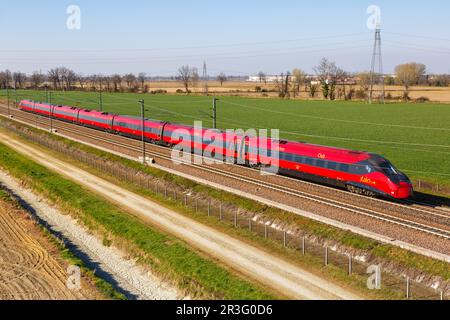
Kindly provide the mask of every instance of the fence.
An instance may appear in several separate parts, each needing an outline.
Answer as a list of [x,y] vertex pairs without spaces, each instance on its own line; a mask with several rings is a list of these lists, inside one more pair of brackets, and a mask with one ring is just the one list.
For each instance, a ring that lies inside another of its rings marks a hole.
[[[294,234],[274,228],[273,226],[241,213],[239,208],[230,208],[229,204],[214,200],[205,199],[197,195],[191,195],[188,191],[176,186],[163,183],[154,177],[136,169],[131,168],[119,163],[107,161],[98,156],[69,147],[63,142],[55,140],[46,135],[38,135],[28,131],[21,130],[0,120],[0,125],[13,131],[25,138],[71,157],[84,164],[122,180],[133,184],[149,191],[156,195],[172,201],[189,209],[193,212],[214,218],[225,224],[234,228],[244,229],[254,235],[277,244],[292,253],[303,256],[313,257],[322,261],[324,267],[333,266],[343,269],[350,275],[363,277],[367,278],[370,265],[349,255],[344,254],[311,240],[306,234]],[[424,300],[439,299],[448,299],[448,293],[434,290],[413,280],[382,271],[380,275],[382,284],[380,289],[387,290],[395,298],[400,298]]]

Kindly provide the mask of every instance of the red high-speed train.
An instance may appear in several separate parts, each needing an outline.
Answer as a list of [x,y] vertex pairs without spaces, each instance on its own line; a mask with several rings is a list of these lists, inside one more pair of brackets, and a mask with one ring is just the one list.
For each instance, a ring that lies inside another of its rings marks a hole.
[[[352,192],[368,196],[379,196],[397,199],[407,199],[413,196],[413,189],[411,181],[406,175],[395,168],[387,159],[375,154],[290,141],[274,141],[270,139],[252,138],[235,134],[230,142],[230,136],[226,137],[224,131],[218,131],[218,138],[209,139],[205,136],[200,142],[196,142],[194,127],[182,125],[161,121],[145,119],[145,140],[153,143],[172,147],[181,144],[187,144],[197,154],[204,154],[210,147],[211,142],[221,145],[208,155],[217,158],[232,157],[235,161],[242,160],[242,164],[263,166],[272,164],[272,155],[278,153],[279,159],[279,173],[287,176],[321,183],[347,189]],[[19,108],[24,111],[126,136],[136,139],[142,139],[142,119],[134,117],[118,115],[67,106],[60,106],[27,100],[22,100]],[[184,129],[189,138],[173,136],[173,131]],[[263,145],[266,150],[259,150]],[[276,145],[277,151],[271,145]]]

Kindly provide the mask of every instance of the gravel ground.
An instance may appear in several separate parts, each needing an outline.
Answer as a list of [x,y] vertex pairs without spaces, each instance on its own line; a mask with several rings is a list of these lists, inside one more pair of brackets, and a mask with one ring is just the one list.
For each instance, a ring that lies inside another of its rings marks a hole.
[[101,240],[98,239],[71,217],[63,214],[59,211],[46,203],[43,199],[24,187],[4,172],[0,171],[0,181],[5,185],[30,206],[42,220],[46,221],[53,230],[61,234],[73,244],[84,254],[88,257],[91,265],[95,265],[100,269],[107,273],[110,281],[117,284],[120,290],[124,292],[130,298],[150,300],[172,300],[181,298],[175,289],[168,286],[149,273],[145,271],[133,261],[125,258],[125,254],[114,248],[104,246]]

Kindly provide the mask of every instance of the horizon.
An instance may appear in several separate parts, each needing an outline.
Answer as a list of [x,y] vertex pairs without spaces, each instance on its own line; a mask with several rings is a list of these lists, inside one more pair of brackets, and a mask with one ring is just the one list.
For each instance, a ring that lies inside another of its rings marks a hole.
[[[450,8],[450,4],[432,0],[425,4],[409,3],[405,1],[390,2],[383,0],[376,3],[366,1],[356,4],[347,1],[336,3],[326,0],[319,5],[285,0],[274,3],[250,1],[243,4],[233,0],[226,3],[210,3],[199,1],[187,4],[178,0],[161,3],[150,3],[140,0],[124,3],[107,3],[100,1],[93,3],[83,0],[73,2],[63,1],[56,5],[49,0],[26,4],[3,0],[0,15],[0,29],[4,44],[0,51],[0,70],[20,71],[29,74],[35,71],[47,72],[51,68],[63,66],[84,74],[119,74],[144,72],[151,77],[174,77],[181,65],[190,65],[198,68],[201,74],[203,60],[207,63],[209,76],[224,74],[243,77],[257,74],[261,71],[275,75],[299,68],[310,74],[314,74],[313,69],[324,56],[350,73],[369,71],[375,32],[367,27],[367,22],[371,16],[366,9],[371,5],[379,5],[381,12],[382,46],[385,74],[393,74],[396,65],[414,61],[425,64],[429,74],[450,73],[450,67],[447,62],[450,55],[450,39],[446,39],[448,30],[445,14]],[[74,11],[67,11],[71,4],[78,5],[81,14],[79,21],[75,23],[72,31],[67,24],[74,15]],[[26,21],[39,21],[31,30]],[[217,17],[227,17],[222,23]],[[13,32],[7,32],[12,27]]]

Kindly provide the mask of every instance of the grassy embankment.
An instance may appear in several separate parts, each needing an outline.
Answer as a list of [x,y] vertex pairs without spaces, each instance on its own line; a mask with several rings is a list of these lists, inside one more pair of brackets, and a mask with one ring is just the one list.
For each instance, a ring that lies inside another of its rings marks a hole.
[[[368,151],[384,155],[413,179],[450,187],[450,105],[433,103],[427,104],[409,104],[399,103],[383,105],[368,105],[361,102],[285,100],[275,99],[261,99],[238,97],[220,97],[218,104],[218,128],[269,128],[280,129],[282,138],[319,144]],[[120,114],[139,115],[140,111],[138,101],[144,97],[146,101],[147,117],[181,123],[192,124],[194,120],[202,120],[205,127],[211,127],[210,109],[212,97],[176,95],[146,95],[122,93],[103,93],[104,110]],[[98,94],[91,92],[53,92],[53,103],[92,108],[98,108]],[[45,91],[18,91],[18,99],[27,98],[45,101]],[[0,92],[0,98],[5,96],[5,92]]]
[[0,166],[14,176],[39,193],[44,195],[65,210],[74,214],[91,230],[109,234],[111,240],[128,244],[129,248],[140,255],[142,262],[148,265],[156,273],[177,285],[182,291],[194,297],[208,298],[239,299],[266,299],[275,297],[264,289],[234,274],[230,271],[197,253],[181,241],[150,227],[116,206],[97,196],[80,186],[52,172],[10,149],[4,145],[0,143]]

